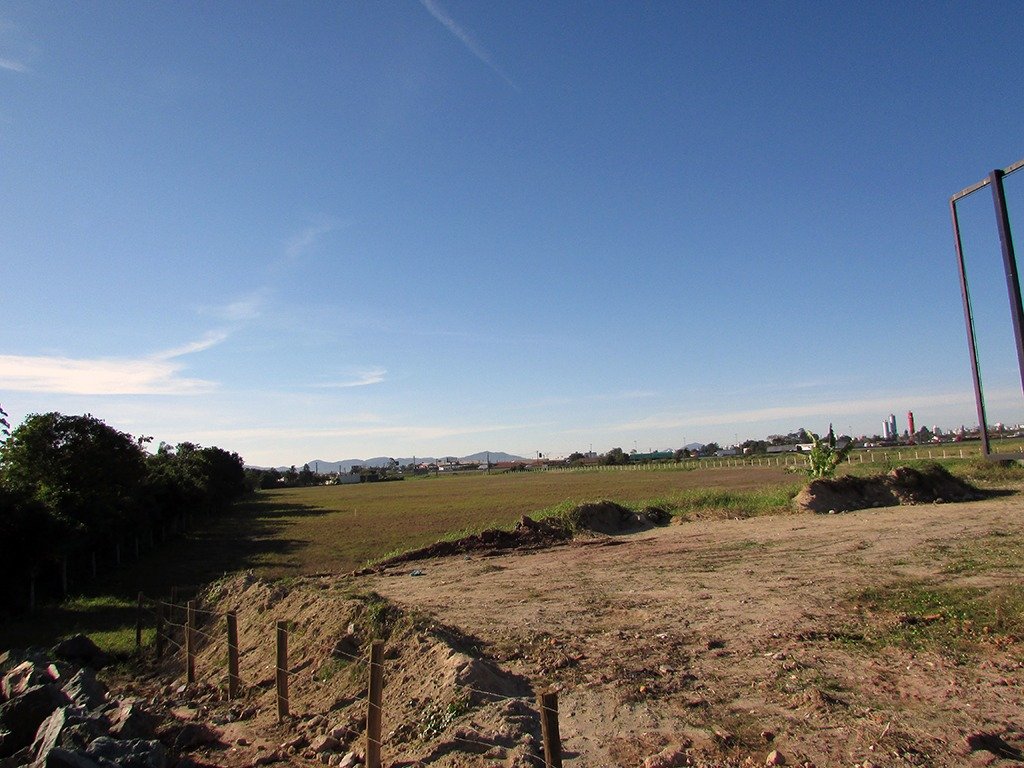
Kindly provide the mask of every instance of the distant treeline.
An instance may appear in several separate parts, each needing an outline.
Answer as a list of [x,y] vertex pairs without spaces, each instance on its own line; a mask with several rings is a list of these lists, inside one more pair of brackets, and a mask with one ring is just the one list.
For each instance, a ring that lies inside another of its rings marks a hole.
[[0,562],[0,604],[13,610],[28,608],[37,599],[59,596],[67,591],[69,562],[76,581],[100,567],[135,554],[141,544],[148,548],[185,525],[190,518],[221,513],[247,490],[242,457],[216,447],[204,447],[188,442],[172,446],[162,443],[152,455],[145,448],[152,438],[134,436],[114,429],[91,415],[71,416],[54,412],[30,415],[0,443],[0,538],[5,550]]

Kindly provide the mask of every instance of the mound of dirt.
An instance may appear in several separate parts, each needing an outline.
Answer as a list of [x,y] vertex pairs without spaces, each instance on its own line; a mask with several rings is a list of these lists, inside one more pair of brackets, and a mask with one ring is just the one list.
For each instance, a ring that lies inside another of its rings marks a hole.
[[922,470],[906,467],[898,467],[885,474],[867,477],[848,476],[812,481],[794,498],[794,505],[801,511],[819,513],[842,512],[875,507],[982,500],[984,494],[968,483],[952,475],[938,464]]
[[574,529],[605,534],[615,534],[648,528],[654,525],[667,525],[671,518],[670,513],[658,507],[647,507],[642,512],[637,513],[612,501],[604,500],[596,502],[585,503],[576,507],[567,514],[567,518]]
[[[540,725],[532,682],[477,654],[478,641],[432,619],[411,615],[374,593],[354,593],[348,584],[335,585],[318,579],[300,580],[288,585],[239,576],[215,584],[200,596],[196,685],[184,685],[180,653],[152,666],[150,679],[131,684],[168,720],[216,726],[218,745],[195,747],[192,764],[242,768],[278,763],[296,766],[349,765],[363,758],[366,735],[368,655],[373,640],[385,641],[383,705],[386,726],[382,749],[388,766],[430,765],[440,768],[482,768],[500,758],[509,767],[528,768],[540,760]],[[277,619],[287,620],[290,717],[280,723],[276,718],[274,633]],[[226,644],[220,615],[230,609],[236,610],[242,698],[231,702],[224,699]],[[180,633],[172,637],[172,649],[181,645]]]
[[490,529],[455,540],[438,542],[428,546],[408,551],[379,562],[371,567],[356,571],[353,575],[365,575],[383,570],[391,566],[426,559],[473,553],[488,553],[495,554],[508,550],[528,550],[551,546],[572,539],[572,532],[563,521],[553,518],[537,521],[524,515],[513,530]]
[[438,542],[428,546],[408,551],[379,562],[372,566],[356,571],[353,575],[366,575],[384,570],[389,567],[420,560],[474,553],[495,554],[513,550],[525,551],[548,547],[571,540],[574,532],[582,531],[603,534],[614,534],[645,529],[657,525],[667,525],[671,519],[670,513],[658,507],[647,507],[638,514],[614,502],[608,500],[581,504],[569,511],[563,518],[553,517],[537,521],[524,515],[512,530],[491,529],[455,540]]

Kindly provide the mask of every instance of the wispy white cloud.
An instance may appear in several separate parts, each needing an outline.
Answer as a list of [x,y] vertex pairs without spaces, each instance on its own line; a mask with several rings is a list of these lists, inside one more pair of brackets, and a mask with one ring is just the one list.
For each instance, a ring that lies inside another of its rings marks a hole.
[[320,238],[338,227],[334,221],[308,227],[288,239],[285,244],[285,254],[288,260],[292,261],[297,259],[310,249]]
[[62,357],[1,355],[0,360],[0,389],[80,395],[191,395],[209,392],[217,387],[213,382],[179,376],[184,365],[161,358],[117,359],[75,359]]
[[926,395],[922,394],[898,394],[879,397],[791,404],[736,411],[675,413],[658,414],[629,422],[606,427],[609,431],[626,432],[655,429],[680,429],[705,426],[748,425],[784,419],[806,419],[816,417],[831,418],[889,413],[897,402],[912,403],[915,409],[946,407],[970,407],[974,400],[970,391]]
[[204,351],[222,342],[227,339],[229,334],[224,331],[212,331],[205,334],[203,338],[187,344],[154,354],[150,359],[159,360],[167,360],[198,352]]
[[219,386],[215,382],[182,376],[185,365],[176,358],[209,349],[227,338],[226,332],[209,332],[200,340],[148,356],[132,358],[74,358],[58,356],[38,356],[0,355],[0,389],[28,392],[79,395],[193,395],[211,392]]
[[6,70],[19,73],[27,73],[31,70],[24,63],[10,58],[0,58],[0,69]]
[[210,315],[227,322],[238,323],[254,320],[260,317],[267,299],[268,289],[262,288],[247,295],[223,305],[201,309],[202,313]]
[[21,74],[31,73],[31,69],[28,63],[38,56],[38,48],[20,26],[4,18],[0,18],[0,69]]
[[500,77],[511,87],[518,90],[518,86],[506,75],[493,59],[490,53],[476,41],[474,37],[454,20],[435,0],[420,0],[421,5],[443,26],[467,48],[471,53]]
[[540,408],[571,405],[577,406],[583,403],[602,403],[650,399],[658,396],[657,392],[645,390],[634,390],[628,391],[596,394],[545,398],[522,404],[526,408]]
[[375,367],[351,372],[352,376],[346,380],[315,385],[317,388],[349,388],[366,386],[380,383],[384,381],[387,373],[386,369],[379,367]]
[[196,437],[202,441],[215,440],[227,441],[232,440],[288,441],[297,440],[305,442],[326,438],[394,438],[398,442],[410,444],[445,438],[500,432],[521,429],[521,425],[495,424],[459,425],[440,425],[432,426],[401,424],[371,426],[354,424],[316,427],[259,427],[227,428],[197,432]]

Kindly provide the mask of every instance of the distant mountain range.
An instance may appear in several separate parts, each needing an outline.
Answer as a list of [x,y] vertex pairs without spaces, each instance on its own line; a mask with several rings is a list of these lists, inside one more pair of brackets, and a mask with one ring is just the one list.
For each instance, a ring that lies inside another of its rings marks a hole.
[[[422,456],[410,457],[390,457],[382,456],[365,459],[348,459],[337,461],[331,461],[315,459],[307,462],[311,470],[320,474],[341,473],[348,473],[353,466],[374,467],[387,466],[392,458],[400,465],[404,466],[414,462],[418,463],[437,463],[437,457]],[[486,462],[489,458],[492,463],[511,461],[524,461],[523,457],[497,451],[491,452],[484,451],[462,457],[456,457],[459,461],[467,463],[480,462]],[[285,466],[275,467],[280,471],[286,471],[291,467]],[[303,465],[296,465],[296,469],[301,469]],[[263,467],[252,467],[257,470]]]

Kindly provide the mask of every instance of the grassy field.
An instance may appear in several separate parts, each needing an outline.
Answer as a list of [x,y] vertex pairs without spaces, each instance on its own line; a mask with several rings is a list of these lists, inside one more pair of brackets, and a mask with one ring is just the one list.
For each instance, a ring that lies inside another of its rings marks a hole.
[[[347,572],[386,555],[488,527],[512,526],[522,514],[537,516],[554,513],[581,502],[608,499],[630,506],[659,505],[687,519],[719,515],[735,517],[786,512],[805,478],[782,467],[751,466],[717,467],[706,465],[699,468],[586,472],[539,472],[418,478],[399,482],[273,490],[236,505],[229,515],[205,522],[193,531],[92,582],[79,573],[70,573],[71,593],[90,597],[77,598],[0,627],[0,648],[42,641],[78,630],[100,632],[104,647],[120,649],[126,646],[125,630],[133,634],[135,596],[139,590],[152,597],[167,597],[174,586],[183,595],[227,573],[249,569],[264,577],[279,578],[313,574]],[[951,467],[969,476],[979,461],[949,462]],[[859,473],[887,469],[884,464],[847,466]],[[1004,471],[993,467],[994,475],[980,480],[1003,481]],[[1016,467],[1008,473],[1018,477],[1021,471]]]
[[250,569],[262,577],[276,578],[350,571],[387,554],[435,542],[440,539],[490,527],[513,525],[521,515],[541,515],[580,502],[607,498],[628,505],[657,504],[690,512],[720,510],[733,516],[784,510],[802,479],[779,468],[740,467],[729,469],[560,473],[525,473],[418,478],[399,482],[273,490],[236,505],[229,515],[202,523],[195,530],[94,581],[79,572],[69,574],[72,594],[84,595],[0,626],[0,648],[50,642],[54,637],[80,631],[98,634],[97,639],[109,650],[125,650],[134,640],[134,597],[139,590],[152,597],[167,597],[173,587],[184,595],[229,572]]

